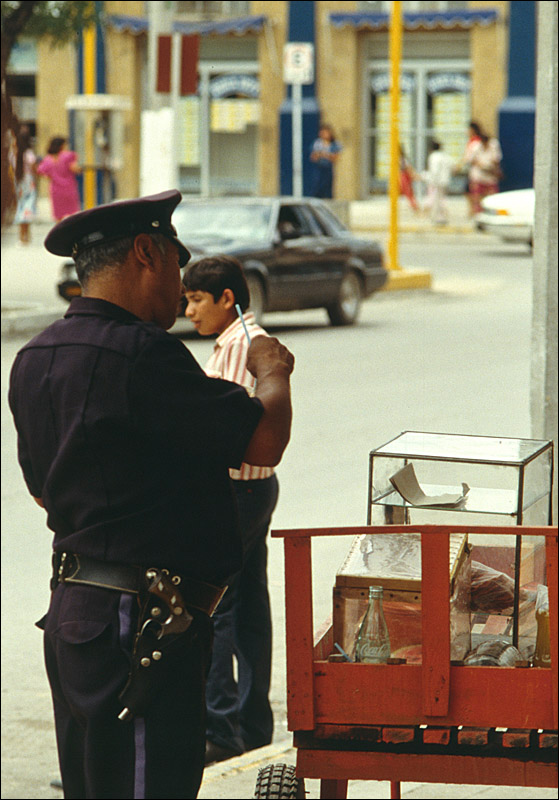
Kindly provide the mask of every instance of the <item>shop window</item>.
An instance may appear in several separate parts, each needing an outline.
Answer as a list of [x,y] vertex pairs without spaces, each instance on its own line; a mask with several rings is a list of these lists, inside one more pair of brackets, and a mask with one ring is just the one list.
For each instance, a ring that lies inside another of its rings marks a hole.
[[[415,1],[412,0],[403,2],[403,11],[410,13],[435,12],[444,12],[467,8],[469,4],[468,2],[459,0],[455,1],[421,0]],[[358,2],[358,11],[376,13],[390,13],[392,5],[391,1],[377,1],[367,2],[366,0],[363,2]]]
[[242,0],[225,0],[219,1],[193,0],[190,2],[176,2],[176,11],[178,15],[196,15],[204,17],[233,17],[249,13],[250,9],[250,3]]

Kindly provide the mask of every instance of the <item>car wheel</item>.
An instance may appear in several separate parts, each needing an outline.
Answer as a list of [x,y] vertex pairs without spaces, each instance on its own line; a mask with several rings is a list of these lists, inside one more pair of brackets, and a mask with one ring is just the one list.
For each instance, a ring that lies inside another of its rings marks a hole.
[[246,277],[248,288],[249,288],[250,298],[249,310],[253,313],[257,324],[261,324],[265,308],[265,295],[263,283],[260,278],[253,274],[248,274]]
[[335,302],[326,309],[332,325],[338,326],[345,325],[350,325],[354,323],[358,316],[362,300],[363,293],[361,281],[356,272],[350,271],[344,277],[340,285],[338,296]]

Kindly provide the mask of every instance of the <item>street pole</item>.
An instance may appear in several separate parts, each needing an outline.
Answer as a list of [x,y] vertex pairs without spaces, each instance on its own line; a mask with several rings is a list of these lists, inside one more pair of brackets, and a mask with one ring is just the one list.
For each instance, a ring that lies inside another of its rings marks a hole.
[[400,65],[402,49],[402,3],[398,0],[393,0],[390,24],[390,51],[391,73],[390,117],[390,163],[389,186],[390,215],[387,269],[396,270],[402,269],[398,261],[398,201],[400,190],[399,162],[400,158],[399,147],[399,110],[400,88]]
[[293,196],[298,198],[302,197],[303,192],[302,159],[302,150],[303,146],[302,137],[302,83],[292,83],[292,152],[293,174]]

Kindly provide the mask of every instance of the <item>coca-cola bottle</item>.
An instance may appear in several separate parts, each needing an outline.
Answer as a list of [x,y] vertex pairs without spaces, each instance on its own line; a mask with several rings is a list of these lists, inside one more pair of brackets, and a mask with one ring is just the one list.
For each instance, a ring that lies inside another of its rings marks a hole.
[[386,663],[390,655],[390,642],[388,629],[383,610],[383,586],[370,586],[368,608],[357,634],[355,652],[355,658],[356,662],[373,663]]

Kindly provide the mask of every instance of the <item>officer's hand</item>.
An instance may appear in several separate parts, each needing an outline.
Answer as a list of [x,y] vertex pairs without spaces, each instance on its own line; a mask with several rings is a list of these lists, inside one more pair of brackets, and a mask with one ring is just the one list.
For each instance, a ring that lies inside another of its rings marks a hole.
[[257,336],[252,341],[248,351],[247,362],[247,367],[251,374],[258,379],[262,379],[266,375],[274,373],[282,373],[288,377],[293,370],[294,364],[294,358],[290,351],[275,338],[263,336]]

